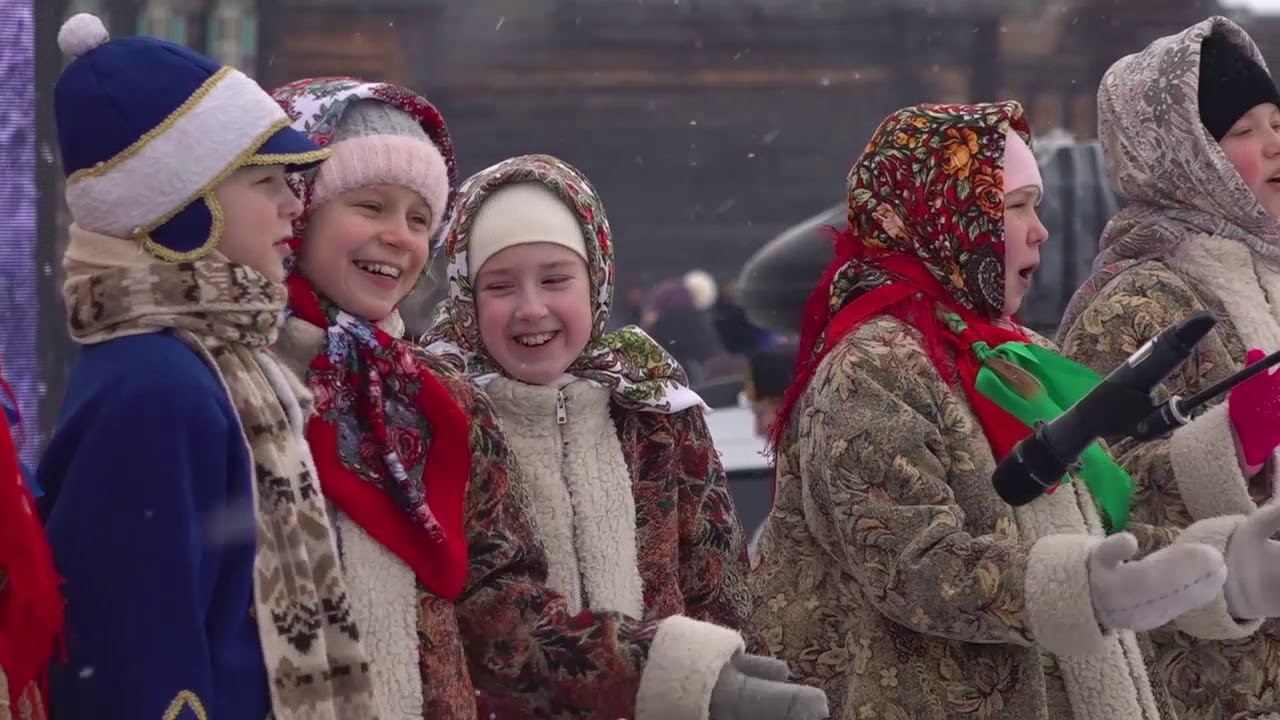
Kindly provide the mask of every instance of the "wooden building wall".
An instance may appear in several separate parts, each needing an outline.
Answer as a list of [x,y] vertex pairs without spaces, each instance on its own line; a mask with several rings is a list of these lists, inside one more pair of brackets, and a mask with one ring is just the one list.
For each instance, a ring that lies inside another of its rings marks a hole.
[[[513,154],[551,152],[582,168],[602,192],[616,234],[623,287],[699,266],[730,278],[749,254],[786,227],[843,197],[845,174],[877,124],[890,110],[922,100],[962,100],[974,90],[993,97],[999,72],[974,78],[968,67],[989,52],[983,39],[998,32],[994,18],[965,16],[965,33],[955,33],[956,18],[915,11],[886,11],[870,4],[832,3],[815,11],[811,3],[540,2],[488,0],[474,3],[427,2],[372,12],[368,2],[351,11],[337,6],[283,14],[288,23],[264,20],[264,40],[275,60],[262,74],[269,83],[355,68],[423,90],[442,109],[456,140],[462,172],[469,174]],[[362,38],[343,43],[358,26]]]

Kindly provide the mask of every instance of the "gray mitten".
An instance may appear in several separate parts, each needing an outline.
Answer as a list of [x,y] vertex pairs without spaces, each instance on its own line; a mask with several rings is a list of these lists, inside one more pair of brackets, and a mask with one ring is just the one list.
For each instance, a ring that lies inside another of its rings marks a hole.
[[789,673],[786,663],[773,658],[737,653],[723,668],[712,691],[710,706],[710,720],[823,720],[829,717],[828,703],[824,692],[818,689],[784,682]]
[[1205,606],[1216,598],[1227,578],[1227,568],[1222,555],[1215,547],[1191,542],[1169,546],[1138,560],[1129,560],[1138,550],[1137,540],[1131,533],[1121,532],[1108,537],[1091,550],[1088,561],[1090,590],[1095,614],[1100,624],[1106,627],[1141,632],[1159,627],[1190,611]]
[[1252,620],[1280,616],[1280,543],[1270,538],[1280,530],[1280,505],[1273,505],[1254,512],[1241,521],[1228,541],[1226,555],[1228,574],[1224,590],[1228,610],[1235,619]]

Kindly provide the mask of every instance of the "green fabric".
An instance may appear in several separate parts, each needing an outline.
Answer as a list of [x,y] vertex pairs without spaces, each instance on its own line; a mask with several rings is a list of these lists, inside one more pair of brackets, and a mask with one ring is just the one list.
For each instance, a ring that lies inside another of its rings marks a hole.
[[[1052,421],[1085,396],[1101,382],[1101,378],[1087,368],[1057,353],[1029,343],[1007,342],[993,349],[980,342],[972,346],[980,361],[995,356],[1013,363],[1035,376],[1045,390],[1029,400],[1011,388],[993,371],[984,365],[980,370],[976,382],[979,391],[1031,429],[1039,422]],[[1099,443],[1094,442],[1081,455],[1079,475],[1105,513],[1109,532],[1115,532],[1126,527],[1134,491],[1134,482],[1127,472],[1119,466]]]

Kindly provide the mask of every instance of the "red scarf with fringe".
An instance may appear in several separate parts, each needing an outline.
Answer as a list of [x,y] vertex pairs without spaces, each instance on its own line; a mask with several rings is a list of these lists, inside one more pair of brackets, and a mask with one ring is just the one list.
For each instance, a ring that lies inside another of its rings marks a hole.
[[[23,694],[31,692],[32,685],[37,683],[42,706],[46,690],[47,669],[58,650],[63,634],[64,602],[60,588],[61,582],[42,526],[36,514],[34,499],[24,477],[9,424],[0,421],[0,669],[7,678],[9,699],[16,705]],[[1,377],[0,390],[17,406],[12,391]]]
[[[291,312],[305,322],[328,331],[345,333],[345,357],[331,357],[325,347],[311,362],[306,379],[316,397],[316,413],[308,420],[306,433],[323,493],[343,512],[410,567],[423,587],[450,602],[460,597],[468,572],[468,555],[464,522],[465,497],[472,467],[469,418],[442,381],[420,361],[413,346],[362,320],[353,329],[335,328],[336,311],[322,302],[310,284],[295,272],[288,279]],[[386,411],[389,401],[418,416],[415,423],[393,422]]]

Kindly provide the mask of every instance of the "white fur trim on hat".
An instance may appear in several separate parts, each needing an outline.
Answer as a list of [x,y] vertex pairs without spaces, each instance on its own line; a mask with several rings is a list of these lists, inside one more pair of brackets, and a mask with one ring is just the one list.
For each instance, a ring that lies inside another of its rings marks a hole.
[[344,192],[377,184],[397,185],[412,190],[422,197],[431,210],[430,234],[434,234],[445,219],[443,215],[449,194],[448,173],[444,158],[434,144],[403,135],[386,134],[354,137],[330,145],[331,157],[318,169],[311,200],[312,209]]
[[689,294],[694,307],[697,311],[706,311],[714,305],[718,296],[718,287],[716,282],[710,274],[702,270],[691,270],[682,277],[682,283]]
[[238,167],[273,134],[290,124],[282,108],[252,79],[228,66],[213,75],[183,104],[152,131],[108,161],[74,172],[67,180],[66,199],[74,221],[86,230],[120,238],[138,237],[162,224]]
[[1014,130],[1008,130],[1006,140],[1003,168],[1003,192],[1009,193],[1024,187],[1034,186],[1043,192],[1043,183],[1036,159],[1031,149],[1022,137]]
[[543,184],[535,182],[524,182],[501,187],[486,198],[477,212],[471,226],[467,242],[467,262],[470,276],[473,280],[485,262],[494,255],[509,247],[525,243],[544,242],[560,245],[587,259],[586,247],[581,221],[561,198]]

